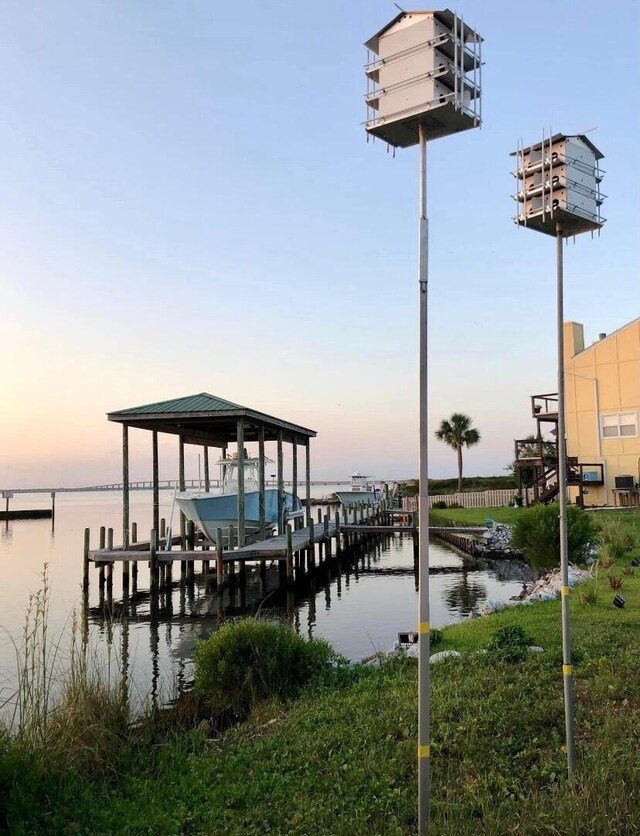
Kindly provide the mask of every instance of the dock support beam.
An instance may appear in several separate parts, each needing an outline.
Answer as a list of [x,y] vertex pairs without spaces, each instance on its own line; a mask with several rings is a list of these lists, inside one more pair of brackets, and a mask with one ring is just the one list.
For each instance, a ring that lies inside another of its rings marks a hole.
[[129,451],[128,428],[128,424],[123,424],[122,429],[123,433],[122,454],[123,478],[123,546],[126,550],[129,545],[129,524],[130,506],[129,483]]
[[[179,438],[179,491],[185,491],[185,462],[184,439],[181,435]],[[186,518],[183,512],[180,510],[180,527],[181,549],[185,551],[186,543]]]
[[[297,454],[298,450],[297,439],[294,435],[292,442],[292,483],[293,509],[296,510],[298,491],[298,458]],[[298,529],[298,521],[296,517],[294,520],[294,528]]]
[[152,480],[153,526],[156,531],[159,531],[159,467],[158,444],[158,435],[157,431],[152,431]]
[[307,525],[312,524],[311,501],[310,493],[311,491],[310,481],[311,483],[310,454],[310,440],[307,436],[305,440],[305,468],[306,472],[305,477],[306,484],[305,491],[307,506]]
[[277,479],[278,501],[278,534],[284,534],[284,485],[283,462],[283,435],[282,430],[278,430],[277,437]]
[[209,458],[209,448],[206,444],[203,448],[204,472],[205,492],[208,493],[210,492],[210,481]]
[[245,486],[244,473],[245,451],[244,446],[245,428],[244,419],[240,418],[237,423],[237,445],[238,477],[237,511],[238,523],[238,546],[241,547],[245,544]]
[[260,424],[258,428],[258,443],[259,447],[258,452],[258,485],[259,519],[260,539],[264,539],[265,535],[265,439],[265,431],[264,424]]

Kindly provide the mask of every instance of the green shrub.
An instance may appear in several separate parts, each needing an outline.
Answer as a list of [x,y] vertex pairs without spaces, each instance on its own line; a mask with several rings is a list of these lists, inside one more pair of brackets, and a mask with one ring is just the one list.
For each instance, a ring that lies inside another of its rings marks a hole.
[[491,660],[497,660],[511,663],[522,661],[528,656],[528,647],[534,642],[525,632],[522,628],[516,625],[507,625],[501,627],[494,631],[486,647]]
[[583,605],[592,605],[597,603],[598,599],[598,588],[596,582],[590,582],[582,586],[578,594],[579,602]]
[[237,719],[246,717],[256,705],[271,699],[286,699],[295,697],[304,686],[334,670],[335,664],[343,661],[325,640],[305,640],[292,629],[280,623],[263,620],[244,619],[224,625],[208,639],[197,643],[195,653],[195,692],[206,701],[213,713],[228,713]]
[[[559,564],[560,558],[559,531],[559,506],[555,503],[548,505],[539,505],[523,510],[514,525],[512,542],[515,547],[524,551],[533,567],[539,569],[550,568]],[[592,518],[588,513],[576,506],[568,506],[567,511],[569,561],[580,562],[585,560],[592,546],[597,541],[597,528]]]
[[608,583],[611,589],[616,590],[621,588],[623,584],[623,580],[620,576],[612,575],[608,575]]
[[431,648],[434,648],[439,646],[443,643],[444,637],[443,631],[438,628],[431,628],[429,639]]
[[626,529],[620,520],[610,519],[601,521],[598,538],[602,546],[602,552],[612,559],[612,561],[622,558],[625,554],[633,549],[635,545],[635,538],[632,532]]

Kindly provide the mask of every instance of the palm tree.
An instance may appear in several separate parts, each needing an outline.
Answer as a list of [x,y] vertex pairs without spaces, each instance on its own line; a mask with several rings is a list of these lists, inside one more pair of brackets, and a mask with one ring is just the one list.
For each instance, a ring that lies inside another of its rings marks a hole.
[[470,417],[461,413],[453,413],[449,420],[443,419],[438,429],[435,433],[436,438],[451,447],[457,452],[458,470],[458,492],[462,492],[462,473],[463,469],[462,458],[462,447],[470,447],[476,444],[480,441],[480,435],[478,431],[471,426],[472,420]]

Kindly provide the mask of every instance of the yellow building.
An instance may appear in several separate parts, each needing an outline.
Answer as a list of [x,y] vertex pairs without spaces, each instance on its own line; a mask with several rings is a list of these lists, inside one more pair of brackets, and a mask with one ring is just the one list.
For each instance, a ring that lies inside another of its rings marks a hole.
[[[582,469],[583,502],[585,506],[624,504],[638,504],[640,476],[640,317],[610,334],[601,334],[598,340],[590,346],[584,346],[584,330],[581,324],[570,322],[564,324],[567,456],[581,462],[603,463],[603,485],[589,485],[589,470]],[[579,493],[577,487],[570,487],[572,502]]]

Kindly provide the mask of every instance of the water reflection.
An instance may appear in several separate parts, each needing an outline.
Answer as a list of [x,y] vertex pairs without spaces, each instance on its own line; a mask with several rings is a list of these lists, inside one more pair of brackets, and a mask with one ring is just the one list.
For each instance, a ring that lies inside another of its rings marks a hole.
[[451,611],[459,613],[464,618],[478,613],[481,604],[487,600],[487,593],[486,584],[479,582],[474,578],[469,579],[469,567],[464,562],[458,580],[444,592],[444,599]]

